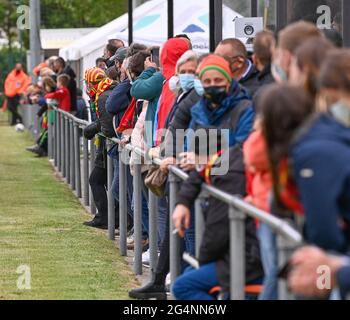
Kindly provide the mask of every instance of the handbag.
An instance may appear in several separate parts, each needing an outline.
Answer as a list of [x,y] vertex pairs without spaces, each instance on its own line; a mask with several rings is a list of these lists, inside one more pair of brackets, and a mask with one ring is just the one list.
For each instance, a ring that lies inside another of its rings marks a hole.
[[159,197],[163,197],[165,193],[165,187],[168,176],[167,174],[162,172],[158,166],[156,166],[152,165],[148,172],[146,177],[145,180],[145,184],[149,190],[157,196]]

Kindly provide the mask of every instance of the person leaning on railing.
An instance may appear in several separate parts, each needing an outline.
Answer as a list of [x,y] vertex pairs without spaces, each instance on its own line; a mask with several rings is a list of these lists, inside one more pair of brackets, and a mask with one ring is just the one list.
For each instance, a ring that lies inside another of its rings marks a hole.
[[[215,296],[210,295],[211,288],[221,286],[221,293],[229,293],[230,281],[230,233],[228,212],[229,208],[227,204],[213,197],[209,197],[204,201],[203,214],[205,222],[199,256],[200,269],[188,268],[175,282],[172,289],[175,298],[181,300],[214,300]],[[245,196],[245,174],[242,149],[239,144],[227,150],[221,150],[220,141],[220,130],[212,137],[208,129],[208,150],[204,151],[202,145],[196,147],[196,156],[205,158],[199,163],[208,163],[191,172],[188,180],[184,182],[178,195],[176,208],[173,217],[175,224],[179,231],[179,235],[183,237],[182,219],[180,218],[184,211],[189,216],[190,208],[201,191],[201,184],[207,183],[229,194]],[[262,267],[260,256],[259,244],[256,234],[255,221],[251,218],[245,218],[245,245],[246,279],[246,285],[261,285],[264,273]],[[219,152],[210,153],[209,141],[213,142],[216,137]],[[228,167],[228,172],[223,175],[215,175],[215,169]],[[185,227],[189,226],[187,218],[184,222]]]
[[[113,125],[113,118],[106,110],[106,102],[114,87],[115,87],[115,83],[110,79],[107,76],[103,70],[95,67],[87,70],[84,79],[87,85],[88,94],[90,98],[90,105],[96,112],[97,116],[97,120],[84,129],[84,135],[86,139],[91,140],[100,132],[106,137],[110,138],[115,136]],[[106,163],[107,159],[106,139],[98,135],[95,142],[96,150],[95,166],[90,175],[89,181],[94,199],[98,212],[92,221],[83,223],[86,225],[97,228],[107,229],[108,225],[108,206],[106,189],[107,187],[107,167]]]

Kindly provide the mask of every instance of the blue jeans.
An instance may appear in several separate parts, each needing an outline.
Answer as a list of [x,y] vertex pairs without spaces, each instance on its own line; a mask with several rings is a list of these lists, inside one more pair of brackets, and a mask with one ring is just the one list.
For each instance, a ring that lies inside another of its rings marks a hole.
[[215,300],[215,297],[209,294],[209,291],[214,287],[219,285],[219,283],[216,272],[216,263],[214,262],[202,266],[198,269],[194,269],[191,267],[187,268],[183,274],[177,279],[173,285],[172,290],[174,297],[178,300]]
[[[114,172],[113,180],[112,185],[112,192],[115,199],[115,200],[119,202],[119,159],[113,158]],[[127,212],[130,217],[133,217],[133,212],[131,206],[133,190],[132,181],[132,176],[131,176],[129,168],[127,166]]]
[[264,284],[264,288],[258,300],[278,300],[278,253],[276,241],[276,236],[268,225],[261,223],[257,233],[260,242],[260,246],[262,262],[264,270],[265,276],[263,286]]
[[[142,238],[143,240],[148,239],[149,233],[149,220],[148,201],[146,196],[143,191],[141,194],[142,204],[141,202],[142,208]],[[133,196],[132,203],[132,210],[134,213],[134,198]]]
[[167,221],[170,221],[166,218],[169,214],[169,206],[168,201],[166,196],[165,196],[161,198],[158,198],[158,212],[157,221],[158,241],[158,247],[159,251],[160,249],[165,237],[167,225]]
[[190,217],[190,228],[185,231],[185,235],[184,239],[185,243],[185,248],[186,252],[193,256],[195,256],[195,212],[194,207],[191,208]]

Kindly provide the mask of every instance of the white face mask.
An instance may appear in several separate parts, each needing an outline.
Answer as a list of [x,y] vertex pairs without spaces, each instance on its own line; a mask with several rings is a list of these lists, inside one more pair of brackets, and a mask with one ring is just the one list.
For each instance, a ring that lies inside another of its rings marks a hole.
[[169,82],[169,86],[170,90],[176,94],[177,94],[181,87],[180,84],[180,80],[178,76],[172,76],[174,77],[170,78]]
[[339,101],[333,105],[330,110],[334,118],[339,122],[345,126],[350,128],[350,107],[341,101]]

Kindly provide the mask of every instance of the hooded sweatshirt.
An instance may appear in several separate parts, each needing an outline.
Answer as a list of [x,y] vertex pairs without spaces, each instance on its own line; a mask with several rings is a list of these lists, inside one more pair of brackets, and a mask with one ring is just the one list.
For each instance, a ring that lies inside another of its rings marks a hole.
[[293,167],[295,181],[300,193],[306,219],[306,237],[309,242],[327,250],[333,250],[339,252],[347,252],[350,247],[350,145],[350,128],[344,126],[338,122],[331,116],[327,114],[322,114],[312,121],[293,144],[291,149],[290,156]]
[[165,126],[166,121],[170,111],[175,101],[175,94],[170,90],[169,83],[170,78],[175,75],[176,68],[176,64],[178,60],[184,53],[190,49],[188,41],[182,38],[172,38],[167,41],[164,45],[161,51],[160,59],[162,67],[162,73],[165,79],[162,91],[157,110],[155,128],[157,130],[156,141],[156,145],[160,145],[161,141],[162,132]]

